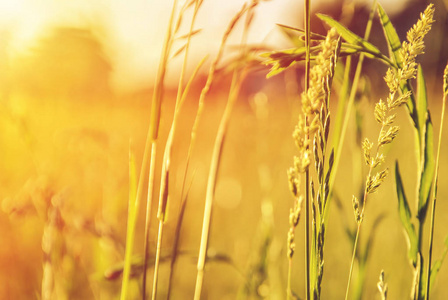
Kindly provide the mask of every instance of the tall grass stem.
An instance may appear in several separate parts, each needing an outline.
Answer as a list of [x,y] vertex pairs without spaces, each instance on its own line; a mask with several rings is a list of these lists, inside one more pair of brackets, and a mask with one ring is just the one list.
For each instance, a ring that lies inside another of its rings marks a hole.
[[163,235],[163,220],[159,220],[158,238],[157,243],[156,254],[154,272],[153,284],[152,291],[152,295],[151,300],[155,300],[157,296],[157,291],[158,277],[160,260],[161,252],[161,247]]
[[145,227],[144,253],[144,266],[142,288],[142,299],[145,300],[146,298],[146,293],[147,271],[149,252],[149,240],[151,213],[150,215],[153,199],[153,195],[154,185],[153,185],[155,173],[156,148],[156,143],[152,142],[151,145],[151,150],[150,165],[148,177],[148,185],[146,210]]
[[432,190],[432,197],[431,218],[429,243],[428,258],[427,274],[425,299],[429,300],[430,286],[431,269],[432,259],[433,241],[434,237],[435,217],[437,196],[438,182],[438,174],[440,153],[442,140],[443,127],[444,117],[446,105],[447,91],[445,90],[446,84],[448,65],[446,70],[445,68],[444,85],[444,90],[442,104],[441,117],[440,128],[439,132],[437,154],[436,158],[435,171],[435,175]]
[[[361,53],[357,64],[348,102],[344,120],[341,132],[337,142],[334,164],[332,175],[330,178],[330,199],[332,193],[336,176],[342,153],[342,147],[343,147],[348,125],[355,99],[358,85],[362,70],[364,57],[365,57],[364,53]],[[370,12],[368,21],[366,27],[364,38],[366,41],[369,39],[373,21],[374,13],[376,9],[377,0],[373,2],[372,8]],[[335,144],[335,141],[332,142]]]
[[348,282],[346,290],[345,300],[347,300],[349,296],[350,283],[352,278],[354,262],[355,260],[357,248],[359,237],[361,225],[362,223],[360,222],[357,227],[356,235],[354,243],[351,261],[351,264],[349,273]]
[[[232,110],[238,96],[241,85],[244,71],[234,70],[229,95],[225,109],[219,125],[213,148],[211,161],[207,183],[205,203],[201,239],[197,267],[197,273],[194,297],[195,300],[200,300],[202,290],[204,275],[204,271],[206,260],[211,220],[212,208],[217,176],[225,137]],[[200,109],[203,104],[204,98],[208,91],[212,82],[216,66],[222,55],[226,41],[238,21],[247,11],[258,5],[258,1],[253,1],[248,7],[245,3],[238,13],[234,16],[224,34],[218,54],[215,60],[212,64],[206,84],[201,93],[200,101],[198,111],[192,131],[192,143],[195,133]],[[243,31],[243,39],[247,35]],[[246,26],[243,30],[247,30]]]
[[[305,277],[306,299],[309,300],[311,299],[311,293],[310,270],[311,266],[310,249],[310,189],[309,191],[310,179],[309,168],[307,168],[305,176],[305,244],[305,258],[306,264]],[[305,5],[304,9],[305,17],[304,21],[305,33],[306,60],[305,63],[305,93],[307,93],[309,88],[310,80],[310,65],[311,61],[310,54],[310,45],[311,27],[310,29],[311,21],[311,15],[310,0],[305,0],[304,5]],[[305,122],[307,127],[309,122],[308,118],[305,118]],[[307,133],[305,139],[309,141],[309,133]]]
[[240,73],[235,72],[232,81],[231,89],[228,101],[222,118],[220,123],[213,150],[212,157],[207,184],[206,199],[205,204],[200,247],[197,268],[198,269],[194,298],[196,300],[200,300],[202,290],[204,275],[204,271],[206,260],[210,230],[213,201],[222,151],[225,137],[231,113],[238,94],[241,83]]

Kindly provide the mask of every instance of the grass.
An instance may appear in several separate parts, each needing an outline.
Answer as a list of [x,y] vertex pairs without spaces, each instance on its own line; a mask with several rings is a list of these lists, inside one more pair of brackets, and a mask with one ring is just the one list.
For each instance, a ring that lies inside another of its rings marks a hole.
[[[447,68],[441,79],[422,63],[432,34],[434,5],[428,6],[402,42],[393,23],[380,3],[373,3],[362,37],[350,30],[349,26],[328,15],[319,14],[317,19],[329,29],[324,33],[312,32],[312,1],[304,1],[304,30],[287,25],[278,26],[291,42],[291,48],[282,50],[247,43],[258,11],[265,3],[256,0],[245,3],[229,21],[217,52],[209,63],[207,76],[199,75],[208,57],[202,59],[189,74],[192,61],[191,48],[201,31],[194,26],[204,1],[192,0],[179,5],[174,0],[150,103],[133,98],[146,97],[148,90],[123,102],[83,103],[74,106],[70,101],[37,106],[25,77],[21,93],[13,92],[0,122],[5,135],[0,141],[4,149],[3,193],[13,195],[2,202],[1,225],[39,237],[27,247],[28,234],[21,238],[6,235],[0,239],[11,247],[1,252],[8,256],[42,247],[41,256],[28,263],[35,272],[25,276],[25,263],[10,272],[23,283],[32,278],[37,284],[31,293],[40,294],[41,299],[146,299],[182,298],[207,299],[324,299],[328,298],[363,299],[380,298],[444,299],[448,292],[440,283],[447,278],[443,262],[448,246],[442,245],[446,189],[438,180],[446,176],[443,130],[448,81]],[[165,78],[174,60],[182,58],[176,92],[166,87]],[[33,297],[13,287],[2,272],[6,288],[0,288],[0,296],[8,298]],[[428,80],[437,81],[443,93],[428,91]],[[360,82],[382,82],[365,93]],[[442,116],[433,124],[431,112],[440,108]],[[229,39],[241,33],[241,42],[235,47]],[[372,66],[385,71],[382,76],[372,72]],[[363,178],[360,183],[351,179],[352,172]],[[51,99],[59,96],[50,90],[45,96]],[[284,101],[293,90],[293,102]],[[21,136],[22,147],[13,140]],[[37,117],[55,114],[55,119]],[[394,236],[400,231],[404,231],[404,238]],[[374,45],[380,37],[384,45]],[[220,184],[233,183],[218,190]],[[441,105],[431,100],[442,98]],[[28,176],[28,184],[19,183]],[[28,228],[42,228],[37,233]]]

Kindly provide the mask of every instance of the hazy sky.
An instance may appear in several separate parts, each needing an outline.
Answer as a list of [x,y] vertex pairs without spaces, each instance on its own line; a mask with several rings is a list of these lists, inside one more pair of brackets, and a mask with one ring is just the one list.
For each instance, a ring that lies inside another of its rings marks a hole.
[[[50,28],[58,25],[73,26],[91,26],[106,45],[106,51],[114,67],[114,85],[117,89],[125,91],[152,85],[157,68],[167,24],[173,0],[133,0],[129,1],[117,0],[81,0],[73,1],[51,0],[0,0],[0,27],[2,32],[6,30],[11,32],[10,54],[13,59],[28,49],[39,36],[46,33]],[[202,32],[193,40],[192,51],[198,59],[208,53],[214,53],[219,45],[223,31],[230,19],[239,9],[244,1],[240,0],[205,0],[199,14],[196,28],[203,28]],[[291,0],[272,0],[263,3],[258,7],[254,24],[251,31],[250,42],[260,42],[271,39],[275,32],[275,22],[299,27],[301,21],[295,17],[301,15],[303,1]],[[391,13],[399,7],[398,3],[404,2],[405,0],[388,1],[383,2],[385,9]],[[175,78],[175,72],[171,71],[169,75]],[[239,37],[235,36],[233,40],[238,41]],[[332,0],[319,0],[328,2]]]

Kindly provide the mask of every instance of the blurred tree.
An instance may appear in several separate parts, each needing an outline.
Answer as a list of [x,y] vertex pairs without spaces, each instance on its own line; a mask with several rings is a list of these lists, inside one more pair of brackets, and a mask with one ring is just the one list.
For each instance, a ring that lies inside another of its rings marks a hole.
[[15,70],[15,83],[18,88],[39,97],[67,97],[74,100],[103,98],[112,95],[109,82],[111,67],[100,42],[90,29],[72,28],[55,28],[47,37],[43,38],[32,48],[27,56],[17,62]]

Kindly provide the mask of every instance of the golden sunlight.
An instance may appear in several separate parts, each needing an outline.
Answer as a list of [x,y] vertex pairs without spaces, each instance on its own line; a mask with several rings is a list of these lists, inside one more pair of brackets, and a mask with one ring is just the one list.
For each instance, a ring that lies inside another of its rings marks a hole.
[[[433,6],[420,1],[392,1],[354,0],[314,0],[308,14],[302,0],[129,0],[0,0],[0,299],[239,299],[348,299],[409,299],[424,299],[429,292],[432,300],[448,299],[448,269],[442,259],[448,254],[447,233],[448,187],[443,184],[448,175],[448,142],[444,109],[448,92],[447,9],[440,0]],[[311,34],[300,29],[309,17]],[[371,28],[369,39],[363,38]]]

